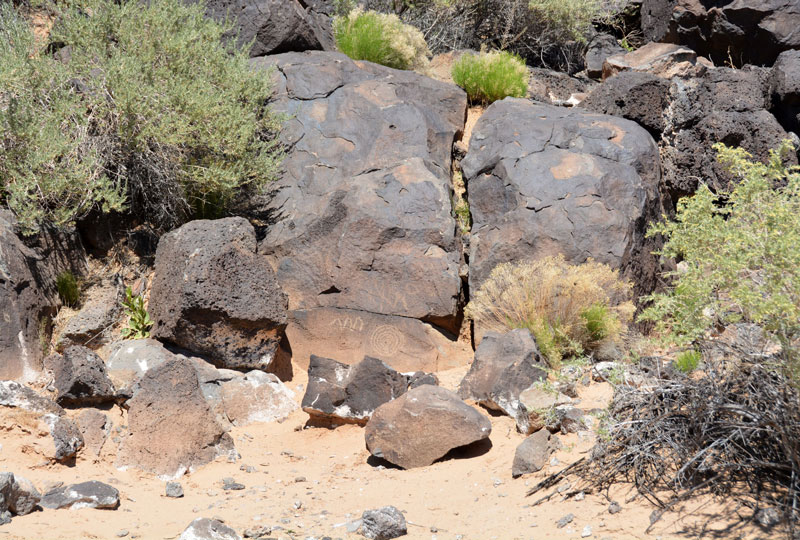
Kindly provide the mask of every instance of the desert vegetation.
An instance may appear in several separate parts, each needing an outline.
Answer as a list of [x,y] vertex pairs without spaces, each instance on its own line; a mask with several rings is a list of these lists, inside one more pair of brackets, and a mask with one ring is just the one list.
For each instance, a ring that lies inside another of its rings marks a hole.
[[505,51],[495,51],[490,53],[472,54],[463,54],[454,64],[452,68],[452,76],[455,83],[466,91],[469,99],[472,103],[486,105],[506,97],[523,97],[527,94],[528,86],[528,72],[525,64],[520,57]]

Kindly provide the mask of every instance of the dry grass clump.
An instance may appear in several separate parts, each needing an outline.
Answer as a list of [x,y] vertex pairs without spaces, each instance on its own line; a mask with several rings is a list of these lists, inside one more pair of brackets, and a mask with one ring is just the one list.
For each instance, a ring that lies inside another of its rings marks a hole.
[[635,308],[631,301],[631,284],[619,278],[618,272],[603,264],[590,260],[580,265],[569,264],[562,255],[531,262],[501,264],[494,269],[489,277],[476,293],[466,309],[466,315],[488,330],[504,331],[515,328],[528,328],[534,336],[541,351],[553,366],[558,365],[563,357],[590,352],[605,344],[619,341],[626,324],[631,321]]
[[486,105],[508,97],[524,97],[528,90],[528,72],[524,61],[518,56],[506,51],[493,51],[476,55],[470,54],[463,54],[453,65],[451,74],[454,82],[465,90],[471,103],[482,104]]

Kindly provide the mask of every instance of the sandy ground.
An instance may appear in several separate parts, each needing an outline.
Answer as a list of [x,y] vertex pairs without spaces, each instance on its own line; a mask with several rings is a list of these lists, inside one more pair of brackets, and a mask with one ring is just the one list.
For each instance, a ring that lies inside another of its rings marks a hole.
[[[624,509],[614,516],[607,513],[608,501],[603,495],[588,494],[583,501],[552,501],[532,507],[535,497],[526,497],[525,492],[542,478],[586,454],[593,444],[591,433],[562,436],[563,449],[554,454],[560,464],[515,480],[510,475],[515,448],[523,439],[509,417],[492,417],[491,446],[456,452],[452,457],[428,467],[406,471],[374,464],[365,448],[363,428],[350,425],[334,429],[304,428],[308,415],[298,410],[284,422],[235,428],[231,433],[242,458],[232,464],[222,458],[180,479],[186,495],[180,499],[165,498],[165,481],[135,470],[119,471],[113,465],[115,444],[109,439],[98,460],[85,450],[73,467],[43,462],[30,443],[35,434],[25,433],[24,422],[10,423],[7,417],[0,429],[0,468],[28,477],[42,490],[56,482],[70,483],[95,479],[112,484],[121,491],[121,505],[117,511],[89,509],[41,511],[13,519],[11,524],[0,527],[0,540],[21,538],[50,539],[116,538],[125,530],[128,538],[173,539],[196,517],[217,517],[242,534],[247,528],[263,525],[282,528],[272,531],[273,538],[362,538],[348,531],[345,524],[360,517],[363,510],[393,504],[404,512],[409,524],[408,538],[443,539],[580,539],[586,525],[591,527],[593,539],[694,538],[720,507],[700,502],[681,518],[672,513],[663,519],[649,536],[644,534],[653,508],[624,486],[610,494]],[[605,405],[613,390],[606,383],[582,387],[580,408],[587,410]],[[454,390],[467,367],[439,373],[442,385]],[[745,530],[744,534],[723,531],[703,537],[759,538],[757,531]],[[221,479],[230,476],[247,487],[240,491],[222,491]],[[106,412],[116,425],[125,425],[125,415],[119,407]],[[305,384],[305,374],[297,369],[295,379],[287,384],[295,391]],[[576,518],[565,528],[557,528],[556,521],[571,512]]]

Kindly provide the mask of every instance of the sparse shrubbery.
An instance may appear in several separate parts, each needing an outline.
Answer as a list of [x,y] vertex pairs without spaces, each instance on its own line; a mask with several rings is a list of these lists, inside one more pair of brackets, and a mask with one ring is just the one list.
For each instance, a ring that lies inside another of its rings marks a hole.
[[673,362],[673,367],[677,370],[683,373],[690,373],[698,367],[702,357],[701,352],[694,350],[687,350],[678,354]]
[[412,26],[405,24],[395,15],[355,9],[348,14],[336,17],[334,24],[334,34],[338,50],[355,60],[365,60],[397,69],[412,70],[424,69],[427,64],[429,51],[422,33]]
[[28,24],[8,2],[0,5],[0,166],[0,203],[12,208],[26,232],[35,232],[42,223],[66,224],[99,207],[103,211],[128,209],[163,230],[179,224],[196,212],[221,212],[243,189],[260,187],[275,176],[279,157],[274,137],[278,119],[266,106],[271,93],[270,76],[250,70],[246,53],[220,39],[228,28],[204,17],[204,5],[165,0],[111,2],[99,0],[83,0],[50,6],[57,18],[49,38],[50,48],[37,43]]
[[122,302],[123,310],[128,318],[128,322],[127,326],[123,328],[121,334],[124,339],[142,339],[150,337],[150,328],[154,325],[145,307],[143,295],[133,295],[131,287],[126,287],[125,294],[125,298]]
[[503,51],[496,51],[477,55],[463,54],[452,66],[452,76],[455,83],[466,91],[470,101],[474,103],[488,104],[506,97],[523,97],[527,94],[528,86],[528,72],[525,64],[519,56]]
[[634,307],[630,300],[631,285],[619,278],[618,272],[603,264],[592,261],[579,265],[571,265],[561,256],[543,258],[534,262],[500,264],[476,293],[467,307],[466,315],[487,330],[504,331],[515,328],[527,328],[532,332],[540,349],[553,367],[559,365],[562,358],[591,352],[602,345],[619,341],[626,324],[632,319]]
[[63,304],[70,307],[74,307],[77,305],[80,298],[80,291],[77,280],[73,273],[69,271],[66,271],[59,274],[56,278],[56,288],[60,299]]

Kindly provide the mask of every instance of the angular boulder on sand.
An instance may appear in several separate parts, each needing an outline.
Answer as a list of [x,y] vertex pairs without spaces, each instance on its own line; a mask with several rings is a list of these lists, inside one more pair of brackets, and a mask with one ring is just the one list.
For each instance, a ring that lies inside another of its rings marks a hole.
[[120,505],[119,491],[114,487],[102,482],[94,480],[60,487],[50,491],[41,498],[41,507],[52,509],[60,509],[69,508],[73,509],[84,508],[115,509]]
[[437,386],[423,385],[407,392],[398,398],[382,405],[376,410],[366,425],[365,432],[366,445],[371,454],[406,469],[428,466],[454,449],[487,439],[491,433],[491,423],[487,417],[465,403],[453,392]]
[[52,372],[57,395],[56,400],[60,405],[71,406],[84,406],[113,401],[117,392],[107,375],[106,366],[102,359],[92,350],[80,345],[74,345],[67,348],[63,355],[55,354],[50,356],[45,360],[46,368]]

